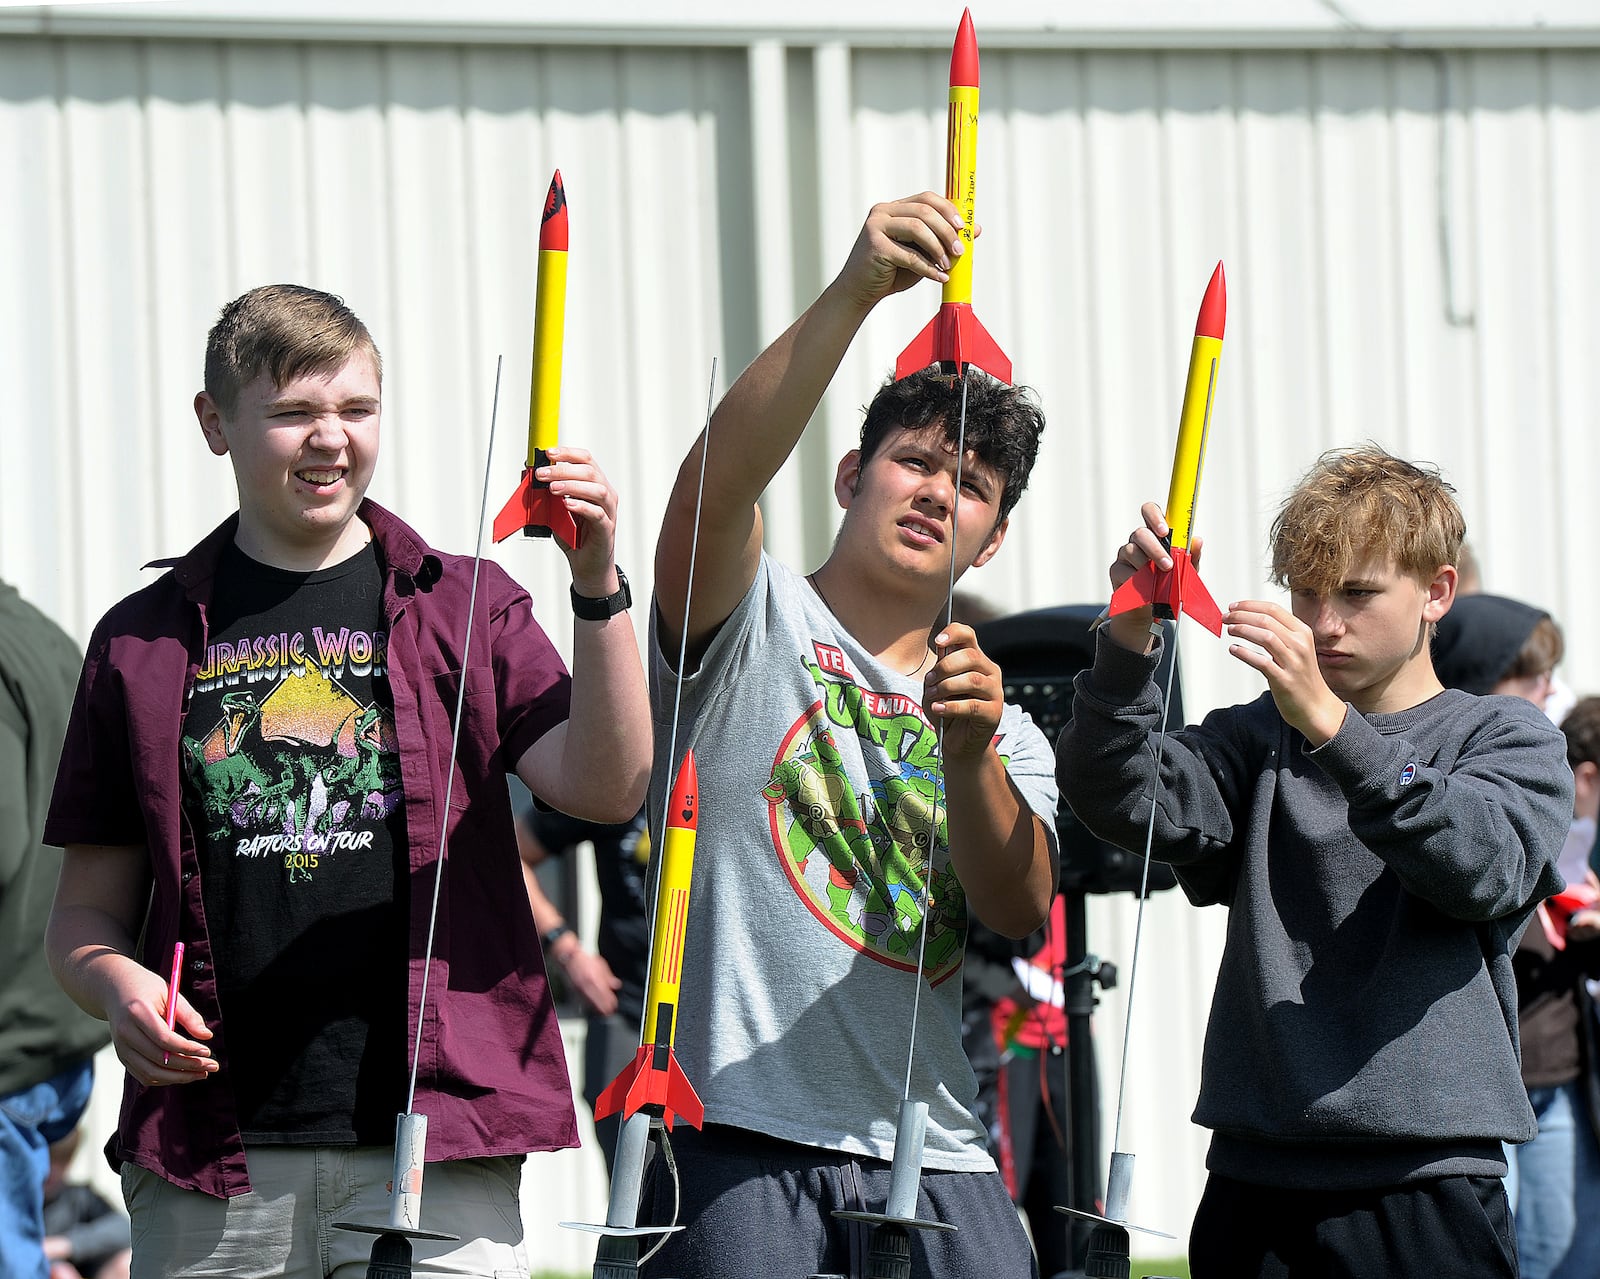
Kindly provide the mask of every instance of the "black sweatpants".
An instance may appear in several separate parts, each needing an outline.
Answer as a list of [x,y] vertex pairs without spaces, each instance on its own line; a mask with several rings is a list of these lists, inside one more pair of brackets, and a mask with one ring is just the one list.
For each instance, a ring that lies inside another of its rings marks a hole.
[[[709,1125],[701,1133],[680,1124],[669,1137],[681,1177],[681,1222],[688,1228],[674,1234],[640,1273],[654,1279],[804,1279],[816,1273],[863,1277],[871,1226],[833,1218],[833,1209],[883,1212],[890,1189],[889,1163],[786,1142],[727,1126]],[[1028,1240],[998,1173],[923,1170],[916,1216],[957,1225],[956,1232],[910,1230],[913,1274],[938,1279],[1039,1279]],[[640,1224],[670,1222],[674,1200],[671,1178],[658,1155],[646,1170]]]
[[1373,1190],[1290,1190],[1244,1183],[1212,1173],[1192,1226],[1189,1258],[1193,1279],[1516,1279],[1518,1272],[1513,1219],[1500,1177],[1444,1177]]

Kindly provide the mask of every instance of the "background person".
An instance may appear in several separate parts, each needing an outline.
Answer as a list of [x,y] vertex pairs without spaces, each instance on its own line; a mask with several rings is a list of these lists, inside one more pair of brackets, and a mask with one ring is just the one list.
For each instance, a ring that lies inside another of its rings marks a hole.
[[[629,823],[591,824],[558,812],[540,810],[530,801],[517,805],[517,834],[530,903],[546,954],[584,1006],[586,1026],[582,1092],[592,1114],[599,1094],[634,1057],[638,1048],[649,962],[649,924],[645,902],[645,879],[651,846],[643,807]],[[539,883],[536,869],[552,856],[573,860],[577,845],[592,843],[600,906],[596,944],[592,952]],[[621,1123],[620,1113],[595,1121],[596,1137],[610,1174]]]
[[43,1195],[49,1168],[49,1145],[74,1129],[91,1095],[94,1053],[110,1039],[105,1027],[77,1008],[52,978],[44,952],[44,937],[59,864],[56,854],[41,843],[41,834],[82,656],[66,633],[7,584],[0,581],[0,1274],[9,1279],[45,1279]]
[[[1600,974],[1600,887],[1588,865],[1600,808],[1600,698],[1580,700],[1561,723],[1574,780],[1574,815],[1557,867],[1566,891],[1539,906],[1514,953],[1522,1078],[1539,1126],[1535,1137],[1520,1146],[1508,1147],[1508,1188],[1514,1206],[1521,1279],[1586,1279],[1600,1273],[1600,1237],[1585,1227],[1600,1215],[1600,1141],[1597,1136],[1595,1025],[1589,980]],[[1545,611],[1513,599],[1481,594],[1459,602],[1441,623],[1435,638],[1435,667],[1446,686],[1486,695],[1519,697],[1545,709],[1565,643],[1559,627]]]

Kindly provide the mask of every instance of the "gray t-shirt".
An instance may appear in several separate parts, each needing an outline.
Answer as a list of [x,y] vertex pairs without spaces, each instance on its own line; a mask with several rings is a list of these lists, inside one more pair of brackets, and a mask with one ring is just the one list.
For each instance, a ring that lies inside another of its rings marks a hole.
[[[705,1103],[706,1121],[758,1131],[783,1140],[889,1160],[905,1078],[921,929],[923,868],[932,824],[932,896],[910,1097],[929,1106],[924,1164],[928,1168],[991,1171],[983,1131],[970,1112],[977,1086],[961,1045],[961,972],[967,921],[964,891],[950,868],[937,734],[921,708],[922,683],[880,663],[857,644],[801,576],[763,555],[754,582],[685,684],[674,771],[686,748],[694,749],[700,789],[700,812],[676,1045],[679,1061]],[[1049,745],[1024,712],[1006,705],[995,742],[1013,780],[1054,841],[1057,794]],[[657,760],[668,760],[677,654],[662,655],[658,640],[651,645]],[[657,768],[651,802],[651,822],[658,822],[669,770]]]

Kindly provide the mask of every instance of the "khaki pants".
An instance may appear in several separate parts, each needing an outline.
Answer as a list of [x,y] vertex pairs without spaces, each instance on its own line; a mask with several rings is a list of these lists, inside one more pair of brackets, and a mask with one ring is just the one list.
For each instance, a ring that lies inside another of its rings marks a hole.
[[[389,1147],[254,1146],[247,1153],[252,1192],[226,1201],[175,1186],[130,1162],[122,1168],[123,1193],[132,1224],[134,1279],[365,1279],[375,1236],[334,1228],[333,1221],[387,1222],[393,1155]],[[460,1243],[413,1239],[414,1279],[527,1279],[529,1269],[518,1202],[522,1156],[504,1156],[427,1164],[423,1177],[422,1228],[461,1236]]]

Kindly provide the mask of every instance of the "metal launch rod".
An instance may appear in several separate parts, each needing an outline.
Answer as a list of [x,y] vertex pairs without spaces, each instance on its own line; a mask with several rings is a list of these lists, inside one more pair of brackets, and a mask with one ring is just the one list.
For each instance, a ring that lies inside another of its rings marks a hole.
[[[634,1279],[640,1268],[665,1242],[665,1236],[685,1228],[677,1223],[677,1174],[661,1105],[645,1104],[629,1113],[625,1106],[616,1147],[605,1223],[559,1222],[562,1227],[600,1235],[592,1279]],[[647,948],[655,969],[657,924],[668,829],[673,820],[674,773],[687,654],[687,641],[703,503],[706,462],[718,362],[713,357],[708,388],[706,415],[701,440],[702,449],[679,645],[677,675],[667,757],[668,783],[664,789],[659,842],[651,847],[656,870]],[[652,1138],[657,1141],[674,1185],[673,1222],[663,1225],[637,1225],[646,1158]],[[658,1010],[646,1006],[641,1028],[641,1051]],[[639,1240],[650,1235],[662,1237],[641,1257]],[[646,1000],[655,986],[654,970]]]
[[369,1262],[368,1279],[408,1279],[411,1273],[412,1238],[457,1241],[458,1235],[425,1230],[420,1227],[426,1143],[427,1116],[413,1112],[438,908],[447,851],[448,821],[463,715],[466,685],[487,506],[503,358],[497,356],[486,462],[463,645],[462,676],[458,692],[444,802],[441,811],[439,844],[417,1013],[417,1033],[412,1054],[405,1112],[397,1116],[389,1220],[381,1225],[352,1222],[333,1222],[336,1228],[377,1235]]

